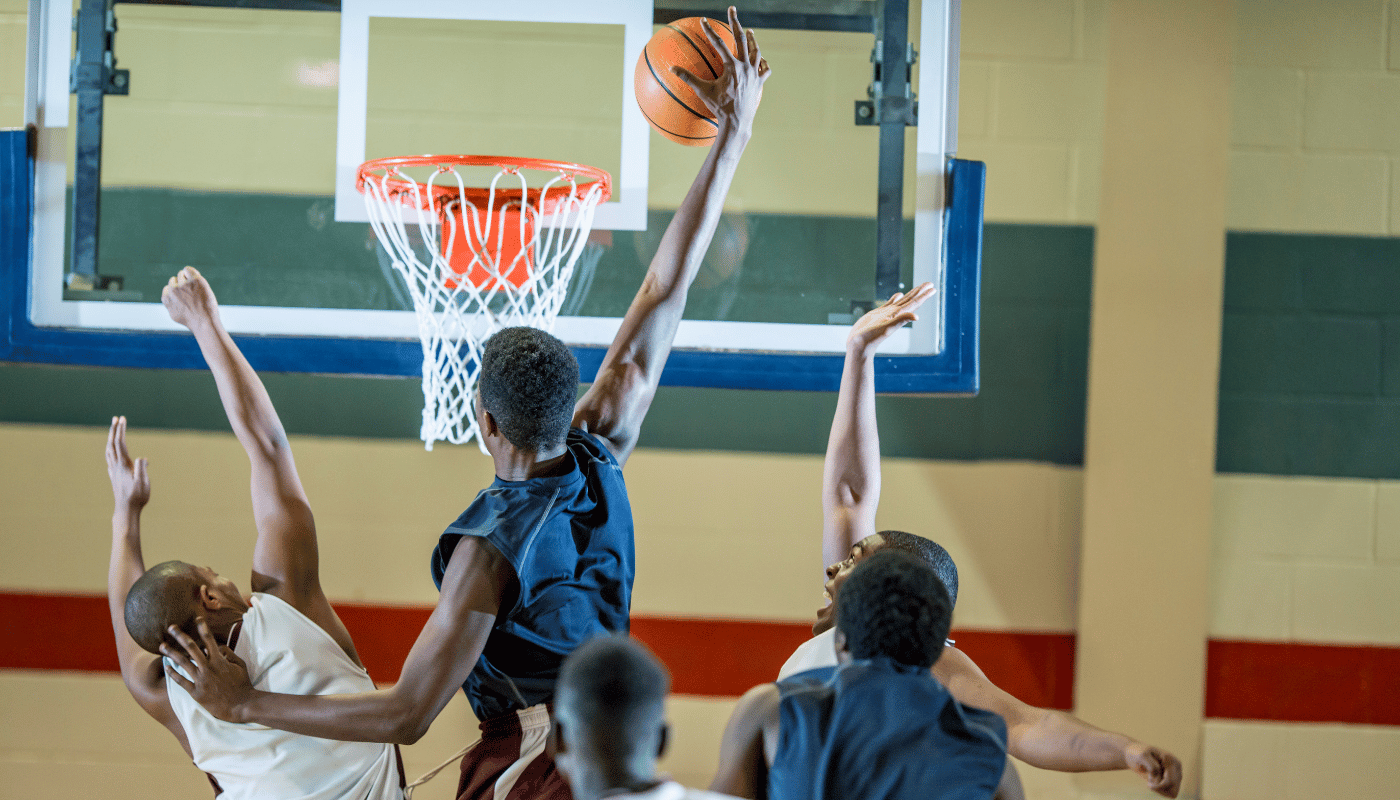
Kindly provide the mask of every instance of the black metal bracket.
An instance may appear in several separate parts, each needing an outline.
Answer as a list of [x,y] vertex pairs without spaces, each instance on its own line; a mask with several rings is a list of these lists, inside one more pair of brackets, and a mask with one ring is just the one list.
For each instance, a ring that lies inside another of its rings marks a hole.
[[117,69],[113,48],[117,25],[112,0],[82,0],[73,21],[77,44],[70,72],[70,91],[77,95],[77,114],[75,128],[75,161],[73,181],[71,262],[66,281],[68,289],[80,291],[108,291],[111,283],[98,276],[98,258],[102,136],[104,99],[107,94],[126,95],[130,91],[130,71]]
[[904,146],[907,127],[917,122],[916,107],[911,84],[912,67],[917,55],[909,41],[909,0],[880,0],[876,31],[876,42],[872,54],[872,81],[869,87],[868,121],[861,120],[861,103],[856,104],[856,123],[879,126],[879,146],[875,275],[875,300],[882,300],[901,290],[901,263],[903,246]]
[[[903,65],[899,64],[897,59],[885,59],[884,38],[877,39],[871,55],[872,69],[872,80],[867,90],[868,100],[855,100],[855,125],[881,125],[889,123],[902,123],[907,126],[917,126],[917,101],[912,90],[912,71],[918,55],[911,42],[907,42],[907,28],[903,37],[905,41],[905,55]],[[884,79],[887,74],[893,78],[892,85]],[[902,75],[902,88],[899,80]]]

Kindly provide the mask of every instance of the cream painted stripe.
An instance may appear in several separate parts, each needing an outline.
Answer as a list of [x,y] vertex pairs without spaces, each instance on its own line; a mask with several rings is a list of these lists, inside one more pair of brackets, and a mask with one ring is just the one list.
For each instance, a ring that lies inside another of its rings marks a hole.
[[[1400,645],[1400,621],[1384,610],[1400,607],[1400,481],[1218,474],[1214,481],[1212,637]],[[626,468],[638,534],[634,611],[647,615],[805,620],[821,602],[818,491],[821,463],[817,456],[641,450]],[[1019,462],[950,462],[886,459],[880,524],[935,537],[952,551],[962,571],[957,623],[966,628],[1073,631],[1081,470]],[[333,598],[365,602],[433,604],[437,596],[424,565],[440,531],[492,477],[490,463],[473,448],[422,449],[417,442],[293,437],[300,471],[317,514],[324,580]],[[110,510],[102,453],[105,431],[94,428],[0,424],[0,502],[5,509],[10,557],[0,561],[0,587],[26,591],[99,593],[104,590]],[[178,558],[207,563],[241,581],[250,568],[253,531],[245,456],[230,434],[131,430],[134,452],[150,457],[153,493],[144,528],[148,562]]]
[[1291,724],[1211,720],[1204,723],[1204,763],[1202,797],[1232,800],[1314,800],[1318,798],[1346,798],[1350,800],[1391,800],[1400,795],[1400,761],[1394,757],[1400,750],[1400,728],[1356,725]]
[[[167,731],[138,708],[117,676],[91,676],[72,673],[0,671],[0,783],[5,797],[83,797],[100,787],[105,798],[208,797],[209,785]],[[402,749],[407,780],[413,780],[479,737],[477,723],[463,694],[455,694],[423,739]],[[455,767],[436,777],[419,797],[446,797],[457,782]]]
[[[1400,607],[1400,481],[1217,474],[1214,507],[1211,637],[1400,645],[1400,623],[1384,609]],[[814,456],[642,450],[626,468],[637,531],[636,614],[806,620],[822,601],[818,497],[820,458]],[[964,462],[893,460],[886,460],[880,523],[944,541],[961,567],[958,625],[983,629],[1072,630],[1081,489],[1080,469],[1021,462]],[[431,605],[438,598],[425,566],[438,534],[491,478],[490,463],[473,448],[439,448],[426,454],[415,441],[294,438],[293,448],[321,531],[323,576],[331,596],[343,600]],[[105,431],[85,427],[0,425],[0,453],[4,453],[0,501],[8,511],[10,558],[0,560],[0,588],[99,594],[104,588],[111,508],[102,453]],[[246,460],[231,434],[131,431],[135,454],[150,456],[154,494],[144,527],[148,563],[175,557],[207,563],[241,581],[251,566],[253,529]]]
[[[822,601],[819,494],[821,459],[816,456],[640,450],[626,469],[636,526],[638,568],[633,610],[640,615],[808,620]],[[942,540],[961,564],[963,591],[957,623],[966,627],[1061,631],[1073,629],[1074,541],[1078,523],[1078,470],[1047,465],[1009,462],[962,463],[888,459],[880,523]],[[415,441],[292,437],[298,468],[317,516],[324,584],[333,599],[432,605],[437,593],[427,575],[427,557],[442,530],[492,477],[491,464],[473,448],[438,448],[428,453]],[[30,591],[103,592],[111,508],[102,454],[104,429],[0,424],[0,451],[6,454],[0,497],[14,531],[11,557],[0,562],[0,587]],[[241,582],[250,568],[254,536],[245,457],[231,434],[130,430],[132,453],[150,458],[153,498],[142,527],[148,563],[175,558],[211,565]]]

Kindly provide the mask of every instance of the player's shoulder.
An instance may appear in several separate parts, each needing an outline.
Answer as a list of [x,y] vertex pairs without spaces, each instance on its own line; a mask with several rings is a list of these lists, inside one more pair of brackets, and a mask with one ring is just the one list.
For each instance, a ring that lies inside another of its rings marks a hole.
[[580,469],[587,470],[591,467],[604,466],[618,467],[618,462],[612,450],[601,437],[582,428],[576,426],[569,429],[566,439],[566,446],[573,454]]

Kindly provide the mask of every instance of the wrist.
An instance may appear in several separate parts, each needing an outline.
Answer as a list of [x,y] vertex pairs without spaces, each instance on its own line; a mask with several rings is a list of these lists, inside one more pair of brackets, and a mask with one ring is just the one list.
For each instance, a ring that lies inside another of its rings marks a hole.
[[849,359],[855,359],[869,362],[872,361],[878,349],[878,343],[855,339],[848,339],[846,346],[846,354]]
[[222,327],[216,311],[212,311],[207,315],[202,315],[188,321],[187,326],[191,332],[197,336],[212,335],[217,335],[220,331]]
[[114,507],[113,517],[114,521],[118,521],[129,522],[138,519],[144,504],[132,499],[118,500]]
[[732,148],[742,151],[751,137],[751,123],[743,124],[732,118],[721,117],[717,124],[717,133],[714,147],[725,149]]

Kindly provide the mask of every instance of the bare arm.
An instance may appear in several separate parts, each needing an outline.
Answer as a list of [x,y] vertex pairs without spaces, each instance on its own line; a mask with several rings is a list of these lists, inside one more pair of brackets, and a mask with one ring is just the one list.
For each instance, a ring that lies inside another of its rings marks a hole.
[[125,442],[126,418],[119,417],[112,420],[106,447],[106,459],[114,496],[114,507],[108,581],[109,608],[123,682],[140,707],[169,730],[177,739],[187,754],[191,753],[186,735],[170,704],[159,657],[140,648],[126,628],[124,610],[127,593],[145,571],[140,536],[140,515],[151,494],[145,458],[132,461]]
[[1181,784],[1181,764],[1171,753],[1136,741],[1125,735],[1099,729],[1066,713],[1030,706],[995,686],[966,654],[952,647],[945,647],[933,670],[934,674],[960,703],[992,711],[1003,717],[1008,725],[1008,753],[1038,768],[1070,772],[1131,769],[1143,777],[1153,791],[1168,797],[1176,797]]
[[254,548],[252,590],[276,595],[317,623],[358,663],[351,637],[326,598],[319,581],[319,555],[314,519],[298,474],[284,429],[262,382],[225,329],[220,319],[217,301],[207,281],[193,267],[186,267],[168,281],[161,298],[172,319],[191,330],[213,375],[229,422],[251,464],[251,494],[258,537]]
[[836,412],[834,416],[824,463],[822,500],[824,517],[823,548],[824,566],[844,560],[854,544],[876,532],[875,521],[880,492],[880,450],[876,417],[874,379],[874,358],[879,345],[906,323],[918,319],[914,311],[935,292],[933,285],[926,282],[907,294],[897,293],[885,304],[867,313],[856,322],[849,334]]
[[684,310],[689,290],[714,233],[726,195],[751,132],[752,122],[768,72],[752,34],[740,28],[734,8],[729,8],[730,22],[740,53],[732,55],[707,26],[707,34],[724,60],[724,73],[710,82],[675,68],[676,74],[688,83],[716,117],[717,137],[693,184],[668,227],[636,297],[629,308],[588,392],[577,404],[573,424],[602,438],[621,464],[626,461],[636,444],[643,419],[652,401]]
[[443,579],[441,598],[406,659],[399,681],[391,688],[356,694],[303,696],[268,693],[252,689],[241,661],[226,648],[219,648],[201,620],[199,630],[204,640],[202,648],[173,626],[169,633],[184,649],[167,648],[167,653],[193,680],[168,670],[167,676],[183,685],[196,700],[218,718],[231,722],[256,723],[300,734],[345,741],[364,741],[412,744],[420,738],[466,678],[480,656],[498,613],[503,595],[516,578],[507,561],[483,539],[464,537],[453,553]]
[[766,797],[767,773],[776,750],[781,696],[776,684],[769,683],[752,688],[738,701],[723,735],[718,769],[709,790],[751,800]]

